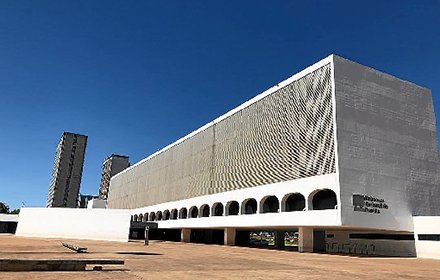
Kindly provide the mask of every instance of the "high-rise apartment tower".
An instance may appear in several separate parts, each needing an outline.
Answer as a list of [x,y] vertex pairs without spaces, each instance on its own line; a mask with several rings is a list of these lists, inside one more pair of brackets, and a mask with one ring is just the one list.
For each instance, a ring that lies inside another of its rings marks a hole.
[[63,207],[76,208],[78,205],[78,200],[84,160],[87,141],[87,136],[68,132],[64,132],[57,146],[54,163],[53,171],[50,184],[47,202],[47,207]]
[[99,198],[105,200],[108,198],[108,194],[110,182],[111,177],[124,170],[130,166],[129,157],[120,155],[112,154],[104,160],[102,168],[102,173],[99,191]]

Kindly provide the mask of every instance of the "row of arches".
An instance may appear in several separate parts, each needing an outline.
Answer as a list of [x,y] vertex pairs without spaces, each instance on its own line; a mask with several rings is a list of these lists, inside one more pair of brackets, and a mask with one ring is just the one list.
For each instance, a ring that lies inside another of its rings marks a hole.
[[[142,222],[147,221],[174,220],[180,219],[197,218],[215,216],[229,216],[242,214],[246,215],[251,214],[256,214],[258,209],[258,201],[254,198],[247,198],[241,202],[241,208],[239,202],[235,200],[231,200],[224,205],[220,202],[215,202],[211,208],[208,204],[204,204],[198,208],[197,206],[193,206],[188,209],[185,206],[179,209],[175,209],[147,213],[132,216],[132,221]],[[285,195],[280,202],[277,196],[273,195],[264,196],[260,201],[260,213],[273,213],[284,212],[303,211],[307,210],[305,197],[299,193],[290,193]],[[309,210],[314,210],[337,209],[337,200],[335,192],[329,189],[324,189],[313,193],[309,199]]]

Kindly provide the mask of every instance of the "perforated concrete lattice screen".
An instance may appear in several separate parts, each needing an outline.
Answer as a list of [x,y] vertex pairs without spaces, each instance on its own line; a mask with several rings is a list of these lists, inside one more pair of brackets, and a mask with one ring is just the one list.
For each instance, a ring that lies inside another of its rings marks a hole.
[[108,205],[112,208],[134,208],[203,195],[256,186],[313,176],[327,174],[335,172],[335,160],[331,76],[331,66],[328,64],[270,94],[180,143],[175,145],[112,179]]

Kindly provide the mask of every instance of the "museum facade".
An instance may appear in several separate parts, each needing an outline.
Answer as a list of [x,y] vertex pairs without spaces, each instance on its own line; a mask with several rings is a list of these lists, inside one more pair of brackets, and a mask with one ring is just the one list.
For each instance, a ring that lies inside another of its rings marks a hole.
[[[220,232],[225,244],[237,244],[241,233],[256,230],[272,230],[280,241],[286,231],[299,231],[299,250],[383,255],[414,256],[418,245],[429,247],[440,246],[440,220],[440,182],[436,125],[431,92],[427,89],[334,55],[330,55],[159,151],[111,178],[107,208],[131,209],[133,223],[155,222],[159,229],[180,230],[181,241],[191,241],[191,232],[203,231]],[[418,235],[417,228],[426,229],[426,224],[438,224],[438,229],[432,228]]]

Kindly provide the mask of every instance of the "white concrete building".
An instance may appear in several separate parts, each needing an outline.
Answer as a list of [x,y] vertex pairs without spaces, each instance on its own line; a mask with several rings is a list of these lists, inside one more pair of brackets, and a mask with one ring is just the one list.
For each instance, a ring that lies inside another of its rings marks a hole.
[[[331,55],[260,94],[236,108],[112,177],[108,197],[107,209],[87,209],[110,221],[113,209],[124,209],[113,227],[131,227],[131,237],[141,237],[146,224],[158,227],[149,236],[163,239],[236,245],[249,243],[251,231],[273,231],[275,238],[275,246],[285,246],[285,232],[298,232],[298,250],[367,255],[440,257],[440,182],[436,127],[431,94],[429,90],[337,56]],[[27,210],[27,223],[34,222],[40,217],[56,218],[50,209],[35,216]],[[33,225],[21,225],[21,218],[17,232],[35,233],[39,230]],[[124,223],[124,216],[131,213],[131,224]],[[73,216],[84,217],[88,212],[69,213]],[[128,228],[119,230],[119,239],[128,232]],[[92,233],[95,239],[100,234]]]
[[[191,232],[201,228],[206,232],[222,229],[225,244],[239,243],[236,235],[239,231],[272,230],[278,232],[294,230],[300,233],[299,250],[388,255],[416,255],[413,217],[440,215],[440,187],[436,128],[431,94],[429,90],[337,56],[331,55],[259,95],[113,177],[111,181],[108,203],[109,208],[130,208],[134,222],[156,221],[160,229],[181,229],[181,240],[189,242]],[[438,236],[440,230],[433,230],[429,233]]]

